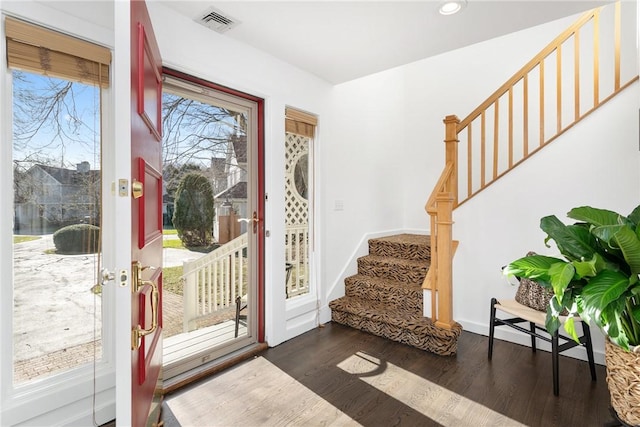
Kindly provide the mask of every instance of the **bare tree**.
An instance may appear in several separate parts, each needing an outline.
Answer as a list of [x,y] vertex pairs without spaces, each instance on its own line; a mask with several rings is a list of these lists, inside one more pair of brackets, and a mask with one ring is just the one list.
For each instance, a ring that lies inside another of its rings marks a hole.
[[13,118],[13,145],[15,152],[22,156],[21,162],[26,162],[31,159],[32,164],[40,163],[42,157],[51,158],[53,154],[60,162],[58,166],[65,167],[65,153],[73,146],[93,155],[97,144],[99,144],[100,119],[99,114],[99,89],[92,86],[55,78],[44,78],[34,74],[13,70],[14,87]]
[[[54,166],[71,169],[79,162],[89,160],[95,165],[99,165],[100,145],[99,88],[65,80],[45,77],[26,72],[13,70],[14,89],[13,126],[14,170],[16,195],[24,202],[33,196],[34,183],[29,183],[25,173],[35,165]],[[170,90],[163,93],[163,115],[164,137],[162,146],[164,175],[167,193],[172,197],[185,173],[197,170],[210,177],[217,191],[220,187],[219,170],[214,170],[214,164],[220,169],[221,161],[229,162],[233,156],[233,139],[247,134],[247,118],[245,114],[208,103],[174,94]]]
[[166,92],[163,95],[163,122],[164,130],[163,159],[165,164],[182,164],[191,163],[208,165],[211,157],[226,157],[228,150],[228,143],[231,135],[246,134],[246,117],[240,113]]

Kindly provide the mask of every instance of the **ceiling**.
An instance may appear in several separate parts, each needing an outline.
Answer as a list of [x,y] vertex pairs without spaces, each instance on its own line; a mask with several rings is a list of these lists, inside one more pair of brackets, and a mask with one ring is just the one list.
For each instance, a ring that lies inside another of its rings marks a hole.
[[193,19],[200,18],[206,10],[212,6],[239,23],[222,35],[243,42],[310,73],[330,83],[337,84],[526,28],[581,12],[611,1],[495,1],[469,0],[462,12],[451,16],[443,16],[438,13],[439,0],[390,1],[188,1],[147,0],[164,4],[178,13]]
[[[432,56],[584,11],[612,1],[580,0],[508,0],[499,1],[469,0],[466,8],[456,15],[442,17],[437,10],[441,0],[364,0],[348,1],[340,0],[236,1],[180,0],[146,0],[153,3],[159,3],[192,20],[199,19],[211,6],[239,23],[221,35],[252,46],[333,84],[337,84]],[[106,28],[113,28],[113,0],[35,0]]]

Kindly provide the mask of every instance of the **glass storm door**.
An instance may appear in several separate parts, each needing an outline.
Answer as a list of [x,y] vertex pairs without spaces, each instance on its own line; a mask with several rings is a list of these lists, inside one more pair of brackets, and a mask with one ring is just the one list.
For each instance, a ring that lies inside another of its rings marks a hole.
[[258,165],[258,102],[224,90],[206,82],[166,70],[163,91],[163,110],[164,132],[163,136],[164,206],[164,289],[163,312],[165,316],[164,341],[164,365],[165,381],[171,384],[171,379],[188,371],[202,369],[223,356],[258,341],[258,252],[260,231]]

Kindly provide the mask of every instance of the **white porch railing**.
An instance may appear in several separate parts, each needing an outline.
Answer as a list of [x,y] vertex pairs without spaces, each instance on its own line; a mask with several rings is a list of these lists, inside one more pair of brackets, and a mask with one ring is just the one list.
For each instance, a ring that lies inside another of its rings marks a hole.
[[184,279],[183,296],[184,309],[183,324],[183,331],[188,332],[196,329],[196,320],[221,309],[235,305],[236,296],[247,294],[247,276],[246,249],[248,245],[247,232],[240,236],[198,259],[193,261],[187,261],[183,263],[183,275]]
[[309,236],[307,223],[299,225],[290,225],[286,227],[285,245],[285,260],[288,265],[286,280],[286,294],[288,298],[308,293],[309,291]]
[[[248,280],[247,273],[246,250],[248,246],[247,233],[244,234],[196,260],[183,262],[183,276],[184,280],[183,293],[184,314],[183,319],[183,332],[193,331],[197,328],[196,321],[201,318],[224,308],[234,306],[236,297],[245,295],[247,291]],[[309,240],[307,225],[286,227],[286,294],[288,298],[304,294],[309,292]]]

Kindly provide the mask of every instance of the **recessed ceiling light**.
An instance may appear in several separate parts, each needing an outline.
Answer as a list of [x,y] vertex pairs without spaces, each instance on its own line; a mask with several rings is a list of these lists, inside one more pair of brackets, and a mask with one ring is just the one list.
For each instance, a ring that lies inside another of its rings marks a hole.
[[440,3],[439,9],[439,13],[443,15],[451,15],[456,13],[463,9],[466,5],[466,0],[447,0],[449,1],[444,1]]

